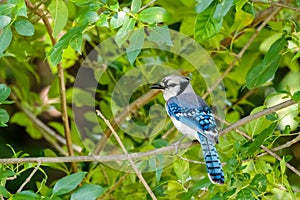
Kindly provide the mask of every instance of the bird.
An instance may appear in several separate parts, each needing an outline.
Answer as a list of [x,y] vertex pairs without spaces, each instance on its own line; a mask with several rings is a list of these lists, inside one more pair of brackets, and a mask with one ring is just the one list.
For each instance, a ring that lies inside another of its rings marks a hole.
[[169,75],[164,77],[160,83],[156,83],[150,86],[151,89],[158,89],[162,90],[164,98],[166,102],[165,106],[167,113],[174,125],[184,136],[188,136],[189,138],[198,140],[202,147],[203,154],[205,161],[209,179],[214,184],[224,184],[224,174],[215,145],[218,144],[218,132],[214,116],[211,109],[203,99],[196,94],[190,83],[190,79],[191,78],[179,75]]

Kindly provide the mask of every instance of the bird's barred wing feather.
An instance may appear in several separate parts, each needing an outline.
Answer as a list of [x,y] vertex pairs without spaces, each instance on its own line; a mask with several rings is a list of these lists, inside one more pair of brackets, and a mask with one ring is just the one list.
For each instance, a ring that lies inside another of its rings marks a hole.
[[207,137],[211,142],[216,143],[218,142],[218,132],[217,132],[215,120],[212,113],[210,108],[208,106],[204,107],[191,108],[186,106],[187,107],[182,107],[177,104],[176,102],[172,101],[168,101],[167,103],[167,107],[168,113],[169,115],[174,117],[179,121]]

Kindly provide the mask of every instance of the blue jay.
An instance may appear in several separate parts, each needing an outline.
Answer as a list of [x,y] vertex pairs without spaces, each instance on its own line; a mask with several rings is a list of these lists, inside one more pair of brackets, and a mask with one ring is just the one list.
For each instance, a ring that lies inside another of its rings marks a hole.
[[224,175],[215,145],[218,141],[218,133],[214,117],[210,108],[204,101],[204,100],[197,95],[190,84],[190,79],[186,77],[175,75],[168,75],[160,83],[152,85],[150,89],[161,89],[163,92],[163,96],[166,102],[166,110],[176,128],[182,133],[192,139],[198,140],[201,144],[206,164],[206,168],[211,182],[215,184],[224,184]]

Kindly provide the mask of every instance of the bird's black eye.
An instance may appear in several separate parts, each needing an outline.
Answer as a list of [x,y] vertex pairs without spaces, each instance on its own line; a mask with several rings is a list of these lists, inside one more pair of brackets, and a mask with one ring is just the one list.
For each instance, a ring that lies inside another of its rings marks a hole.
[[170,87],[175,87],[177,85],[174,83],[167,85]]

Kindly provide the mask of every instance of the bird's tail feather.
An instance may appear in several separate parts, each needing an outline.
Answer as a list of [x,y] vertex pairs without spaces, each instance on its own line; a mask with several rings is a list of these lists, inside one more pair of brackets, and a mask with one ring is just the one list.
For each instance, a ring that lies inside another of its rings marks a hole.
[[199,137],[203,152],[204,157],[206,164],[206,168],[210,179],[213,183],[220,184],[224,184],[224,175],[217,151],[213,143],[206,138],[206,137],[199,133],[198,132]]

